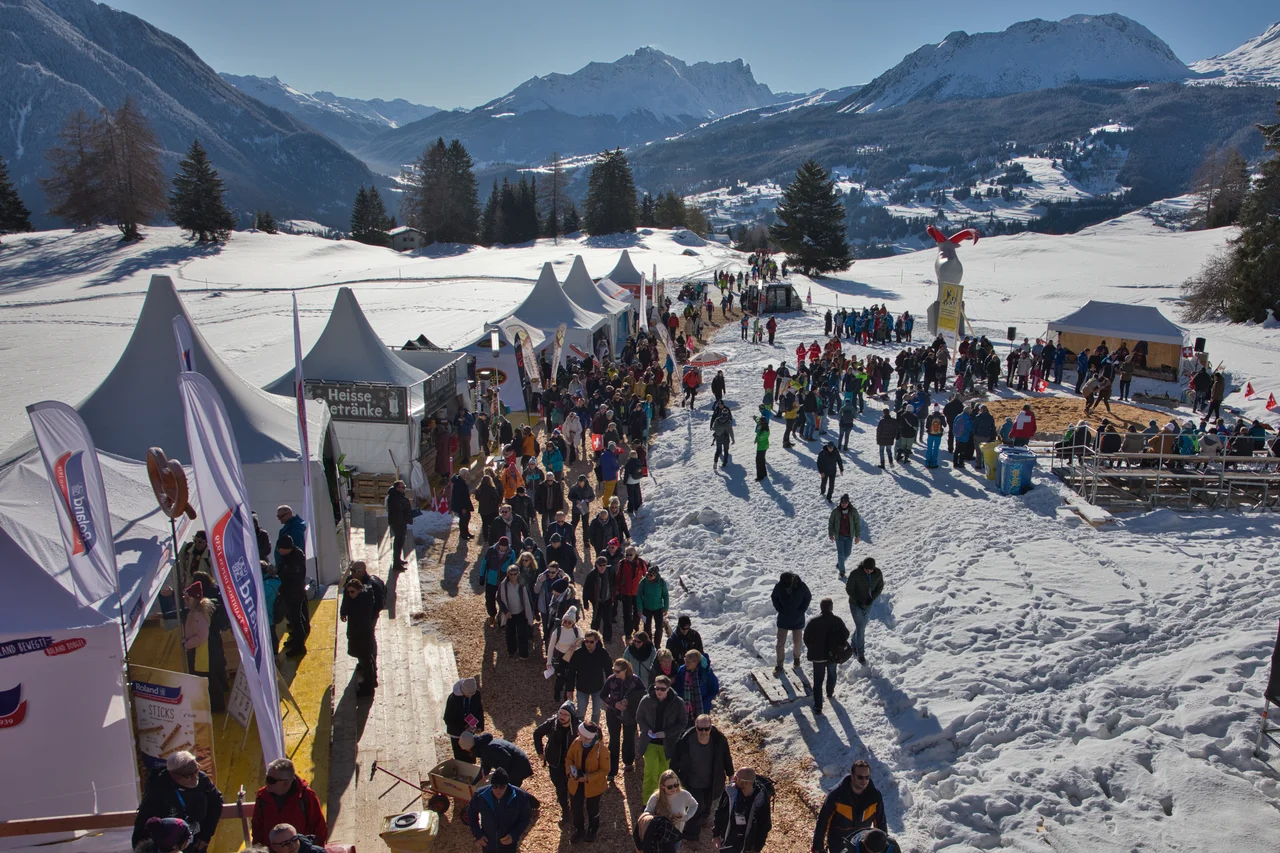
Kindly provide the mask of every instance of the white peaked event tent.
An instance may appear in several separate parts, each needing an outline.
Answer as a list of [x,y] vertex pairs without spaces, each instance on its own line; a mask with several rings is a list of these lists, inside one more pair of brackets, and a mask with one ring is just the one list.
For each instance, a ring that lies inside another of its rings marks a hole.
[[[382,384],[406,388],[408,405],[407,423],[381,423],[343,420],[337,416],[332,417],[330,428],[339,441],[346,463],[366,473],[405,473],[417,447],[422,405],[421,387],[427,375],[394,355],[373,330],[350,287],[340,287],[325,329],[302,361],[306,381]],[[264,387],[267,392],[292,398],[294,391],[294,371],[291,367],[285,374]]]
[[[181,314],[190,324],[195,369],[209,379],[222,398],[236,438],[253,511],[257,510],[268,533],[275,537],[274,509],[287,503],[300,513],[303,499],[297,424],[292,398],[275,397],[251,385],[223,363],[193,323],[169,276],[155,275],[152,279],[132,336],[111,372],[77,407],[100,453],[141,462],[152,445],[162,448],[168,456],[189,463],[191,458],[177,383],[179,364],[172,319]],[[308,403],[308,431],[311,444],[313,499],[319,518],[307,520],[313,531],[318,554],[308,555],[308,562],[316,561],[321,582],[337,582],[340,570],[337,533],[323,463],[330,421],[327,408],[321,403]],[[36,449],[33,435],[29,435],[4,453],[4,459],[16,458]],[[204,528],[204,519],[198,519],[191,529]],[[199,498],[196,494],[191,502],[199,513]]]
[[[567,296],[557,280],[550,262],[544,264],[541,273],[528,297],[510,315],[510,321],[539,330],[545,336],[544,347],[553,345],[555,331],[559,324],[566,323],[566,336],[562,364],[571,351],[580,358],[595,352],[594,334],[598,331],[603,332],[608,322],[606,317],[581,308]],[[504,321],[503,326],[510,328],[510,324]]]
[[[521,324],[513,318],[507,318],[489,326],[498,332],[499,347],[497,358],[493,354],[490,332],[488,328],[472,342],[455,350],[457,354],[476,357],[477,379],[498,383],[500,402],[514,412],[524,412],[527,408],[519,376],[512,336],[508,331],[508,327]],[[535,350],[543,346],[549,338],[539,329],[526,327]],[[403,353],[402,357],[414,357],[413,353]]]
[[601,289],[607,294],[612,293],[613,298],[628,302],[633,298],[638,298],[640,286],[644,280],[643,276],[636,268],[630,258],[628,251],[624,249],[613,270],[603,279],[598,283]]
[[591,279],[581,255],[576,255],[563,287],[564,291],[571,301],[588,311],[608,317],[609,344],[612,353],[618,353],[622,344],[630,333],[629,327],[630,305],[608,295]]

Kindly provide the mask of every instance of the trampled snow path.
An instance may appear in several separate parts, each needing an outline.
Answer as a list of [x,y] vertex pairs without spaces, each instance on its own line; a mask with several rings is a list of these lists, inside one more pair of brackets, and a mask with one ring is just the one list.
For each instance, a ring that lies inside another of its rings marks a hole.
[[816,720],[808,701],[772,708],[752,685],[749,669],[772,669],[775,629],[769,594],[781,570],[799,571],[817,600],[828,595],[851,625],[826,526],[830,506],[818,493],[814,443],[781,448],[782,422],[772,425],[768,482],[755,483],[751,418],[761,394],[760,372],[821,332],[820,317],[781,319],[777,347],[748,345],[728,326],[714,344],[731,356],[725,369],[738,442],[731,464],[712,473],[708,392],[694,411],[675,409],[650,460],[654,473],[636,529],[648,557],[663,568],[673,592],[673,610],[693,613],[721,679],[728,714],[763,726],[777,760],[812,760],[814,792],[831,787],[856,755],[868,757],[889,809],[892,829],[907,850],[1040,849],[1041,838],[1055,850],[1273,851],[1280,832],[1280,793],[1275,772],[1250,757],[1280,604],[1268,596],[1280,577],[1280,524],[1268,517],[1223,514],[1184,516],[1165,510],[1128,519],[1102,531],[1057,520],[1060,491],[1044,473],[1024,498],[1001,497],[973,471],[926,470],[920,461],[882,473],[875,465],[874,423],[879,409],[870,405],[855,429],[835,494],[848,491],[863,517],[864,534],[852,560],[874,555],[886,576],[886,592],[874,609],[868,640],[869,667],[843,666],[836,701]]

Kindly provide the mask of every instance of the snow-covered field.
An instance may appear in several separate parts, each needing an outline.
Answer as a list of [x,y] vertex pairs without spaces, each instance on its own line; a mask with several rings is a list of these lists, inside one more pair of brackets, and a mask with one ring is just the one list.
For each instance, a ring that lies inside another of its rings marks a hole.
[[[1126,518],[1102,531],[1061,521],[1059,488],[1044,478],[1023,498],[1002,498],[972,472],[874,467],[873,409],[857,424],[836,493],[849,491],[866,525],[853,557],[876,556],[888,584],[869,631],[869,668],[844,667],[836,702],[817,720],[807,705],[770,707],[748,681],[750,668],[771,669],[774,631],[769,592],[781,570],[800,571],[817,599],[829,595],[847,615],[825,531],[828,504],[818,495],[813,444],[785,451],[775,424],[768,483],[754,483],[749,416],[759,399],[759,371],[822,333],[817,313],[782,318],[777,348],[742,345],[734,328],[719,338],[740,441],[731,466],[713,474],[706,405],[693,415],[677,409],[654,450],[637,537],[672,582],[674,608],[694,613],[723,682],[728,714],[761,723],[777,760],[811,762],[814,794],[835,783],[853,755],[867,755],[889,808],[892,828],[907,850],[1037,849],[1273,853],[1280,834],[1280,792],[1275,771],[1249,756],[1280,605],[1269,595],[1280,577],[1280,524],[1268,517],[1162,511]],[[76,403],[107,373],[128,338],[152,272],[170,273],[206,338],[249,380],[265,384],[290,366],[289,291],[299,292],[305,347],[319,335],[339,284],[351,285],[379,335],[392,344],[423,333],[442,346],[465,342],[526,296],[543,261],[553,261],[562,277],[578,252],[596,277],[608,273],[625,244],[640,269],[675,278],[742,264],[739,254],[710,244],[691,256],[665,231],[617,241],[562,240],[525,247],[415,256],[305,236],[238,234],[222,249],[194,248],[173,229],[149,229],[142,244],[120,248],[114,231],[7,236],[0,252],[0,318],[6,370],[0,375],[0,446],[28,430],[23,405],[48,397]],[[1089,298],[1159,305],[1173,318],[1177,287],[1230,232],[1172,233],[1137,213],[1066,238],[1024,234],[962,247],[968,309],[977,331],[1002,340],[1008,324],[1030,337]],[[838,277],[796,284],[818,309],[885,302],[921,315],[934,294],[931,251],[858,264]],[[1212,357],[1261,389],[1280,389],[1280,330],[1210,324],[1192,330],[1207,337]],[[1244,404],[1237,393],[1226,401],[1260,416],[1261,402]]]

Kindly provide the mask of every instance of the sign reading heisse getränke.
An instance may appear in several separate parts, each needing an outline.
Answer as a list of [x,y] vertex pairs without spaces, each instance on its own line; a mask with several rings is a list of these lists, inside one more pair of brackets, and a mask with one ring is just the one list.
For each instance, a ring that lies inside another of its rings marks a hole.
[[407,389],[401,386],[367,383],[327,382],[307,379],[305,384],[308,397],[328,403],[333,420],[391,424],[408,423]]

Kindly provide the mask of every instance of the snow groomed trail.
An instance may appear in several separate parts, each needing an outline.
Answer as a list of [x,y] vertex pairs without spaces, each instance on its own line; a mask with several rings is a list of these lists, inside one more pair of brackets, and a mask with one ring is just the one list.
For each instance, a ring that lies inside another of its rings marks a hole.
[[[1250,756],[1280,605],[1270,594],[1280,577],[1280,522],[1262,515],[1182,515],[1166,510],[1130,517],[1102,531],[1058,520],[1059,487],[1042,471],[1025,497],[1002,497],[979,473],[952,470],[944,447],[942,469],[925,470],[919,448],[914,462],[881,472],[873,435],[881,407],[872,400],[855,427],[835,493],[849,492],[864,521],[863,537],[849,563],[874,555],[887,581],[868,630],[868,666],[843,665],[835,701],[816,719],[809,699],[771,707],[751,681],[750,669],[772,670],[776,626],[769,595],[781,571],[798,571],[813,591],[812,617],[822,596],[835,599],[836,612],[852,624],[825,527],[831,507],[819,493],[814,459],[821,441],[781,448],[782,421],[772,423],[768,481],[754,482],[752,430],[765,364],[792,361],[796,343],[823,337],[821,316],[794,314],[781,319],[776,347],[747,344],[731,323],[713,343],[731,357],[724,367],[737,438],[731,463],[713,472],[708,391],[695,411],[674,408],[653,453],[645,507],[636,528],[647,558],[661,566],[673,590],[672,611],[692,613],[720,676],[730,715],[763,727],[776,760],[811,781],[815,802],[840,779],[855,756],[868,758],[890,814],[891,829],[907,850],[1051,849],[1273,853],[1280,830],[1280,789],[1275,771]],[[860,357],[876,350],[845,345]]]

